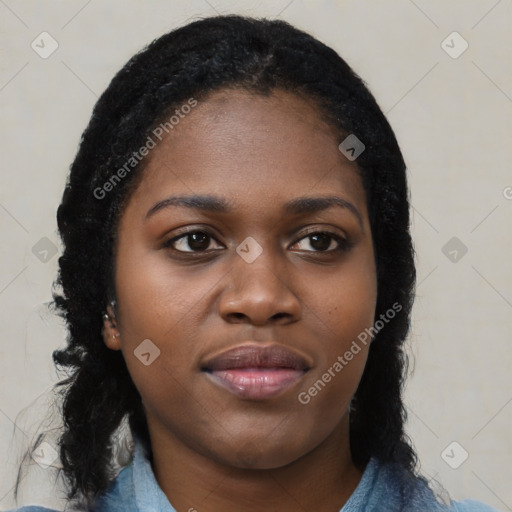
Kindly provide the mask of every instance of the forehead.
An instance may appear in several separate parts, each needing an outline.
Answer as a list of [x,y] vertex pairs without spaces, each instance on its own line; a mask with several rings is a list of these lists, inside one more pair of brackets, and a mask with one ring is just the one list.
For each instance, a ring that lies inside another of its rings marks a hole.
[[353,201],[364,203],[364,194],[356,163],[347,160],[338,149],[340,136],[336,128],[327,122],[322,112],[314,102],[285,91],[277,90],[266,96],[241,90],[221,90],[200,101],[191,112],[181,117],[178,123],[148,155],[143,177],[135,195],[157,201],[172,193],[214,193],[219,196],[229,196],[237,203],[268,209],[292,197],[308,195],[313,189],[317,195],[339,192],[351,197]]

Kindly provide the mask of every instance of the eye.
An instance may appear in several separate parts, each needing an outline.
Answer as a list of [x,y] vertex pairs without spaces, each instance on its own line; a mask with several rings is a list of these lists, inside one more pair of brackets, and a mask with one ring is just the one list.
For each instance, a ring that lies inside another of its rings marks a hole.
[[170,248],[179,252],[192,253],[209,251],[210,243],[215,240],[209,232],[202,230],[197,230],[195,231],[191,231],[184,233],[169,240],[164,245],[165,247]]
[[[299,250],[304,250],[312,252],[328,252],[343,251],[349,249],[349,244],[347,240],[339,235],[326,231],[316,231],[307,234],[307,235],[295,243],[294,245],[298,245],[302,244],[302,247],[299,247]],[[308,243],[313,249],[313,251],[307,248]]]

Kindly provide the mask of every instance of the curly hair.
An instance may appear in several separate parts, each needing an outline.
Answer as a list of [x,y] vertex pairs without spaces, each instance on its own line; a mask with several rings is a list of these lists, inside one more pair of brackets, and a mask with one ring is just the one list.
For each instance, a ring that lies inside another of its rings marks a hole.
[[60,455],[71,498],[81,494],[91,503],[106,490],[114,477],[110,468],[112,453],[112,435],[122,420],[128,418],[131,429],[149,448],[149,438],[141,398],[132,381],[121,353],[107,349],[102,338],[103,314],[109,301],[115,298],[114,268],[117,226],[124,207],[143,175],[144,159],[104,197],[99,199],[95,193],[144,143],[150,133],[175,108],[191,97],[204,101],[211,92],[225,88],[240,88],[265,96],[278,88],[313,100],[325,120],[336,127],[341,138],[354,133],[365,145],[365,150],[356,160],[365,190],[375,251],[378,293],[375,315],[376,320],[397,302],[402,308],[376,335],[370,348],[366,366],[352,403],[350,418],[350,446],[354,463],[362,469],[372,456],[384,463],[393,462],[415,474],[417,457],[404,430],[406,414],[402,398],[403,385],[407,370],[407,358],[403,347],[409,328],[415,281],[414,254],[409,229],[409,205],[405,163],[391,127],[363,81],[336,52],[311,36],[282,21],[232,16],[221,16],[202,19],[163,35],[130,59],[114,78],[95,106],[71,169],[57,216],[64,251],[60,259],[54,302],[68,326],[67,345],[53,353],[54,363],[68,372],[68,377],[57,384],[62,392],[64,429],[60,441]]

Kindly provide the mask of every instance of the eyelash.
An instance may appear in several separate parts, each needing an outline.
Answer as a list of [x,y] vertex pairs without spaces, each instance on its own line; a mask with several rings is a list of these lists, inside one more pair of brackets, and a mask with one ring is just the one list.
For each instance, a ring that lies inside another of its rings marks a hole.
[[[338,248],[321,251],[319,250],[305,251],[307,252],[317,254],[331,254],[345,252],[349,250],[353,245],[346,239],[337,234],[327,230],[311,230],[306,233],[300,238],[296,240],[293,244],[294,245],[303,240],[316,235],[326,235],[338,243]],[[174,248],[173,245],[178,241],[190,235],[200,233],[205,235],[219,243],[211,232],[206,229],[194,229],[183,232],[179,235],[167,240],[162,246],[180,254],[195,255],[204,255],[212,252],[211,250],[197,251],[198,250],[186,251],[182,251]],[[214,249],[214,253],[220,249]]]

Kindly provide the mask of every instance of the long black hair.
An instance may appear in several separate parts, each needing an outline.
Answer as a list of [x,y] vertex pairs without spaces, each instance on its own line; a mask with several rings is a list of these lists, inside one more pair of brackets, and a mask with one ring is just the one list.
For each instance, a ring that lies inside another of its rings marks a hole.
[[[266,95],[278,88],[314,100],[325,120],[337,127],[341,141],[352,133],[366,146],[356,162],[365,188],[377,265],[378,293],[375,317],[376,321],[397,302],[402,308],[375,336],[361,381],[353,400],[350,418],[350,446],[354,463],[362,469],[372,456],[384,463],[395,462],[413,474],[416,466],[416,456],[404,431],[405,411],[401,396],[408,363],[403,347],[409,327],[415,279],[414,255],[409,230],[409,207],[405,164],[393,131],[366,85],[337,53],[311,36],[282,21],[249,18],[237,16],[219,16],[196,21],[160,37],[135,56],[120,70],[97,102],[72,166],[57,217],[64,250],[60,260],[54,303],[66,321],[69,332],[66,347],[53,353],[54,363],[68,372],[68,378],[57,384],[63,396],[64,431],[60,439],[60,453],[63,471],[69,485],[69,499],[83,494],[90,502],[107,489],[114,476],[111,471],[112,435],[122,420],[128,418],[132,431],[148,445],[149,438],[140,396],[132,381],[121,353],[107,349],[102,338],[103,316],[106,306],[115,296],[113,277],[117,225],[124,206],[141,178],[144,167],[144,159],[114,183],[111,179],[145,143],[155,127],[191,98],[200,101],[216,90],[235,87]],[[107,193],[99,192],[109,180],[113,185]]]

